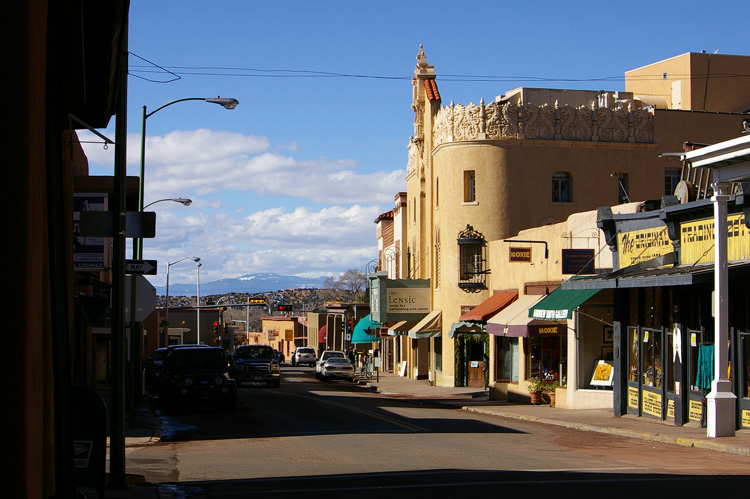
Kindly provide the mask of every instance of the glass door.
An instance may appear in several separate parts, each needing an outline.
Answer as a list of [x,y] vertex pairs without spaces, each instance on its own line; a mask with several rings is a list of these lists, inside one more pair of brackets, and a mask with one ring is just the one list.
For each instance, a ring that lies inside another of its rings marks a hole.
[[640,341],[642,346],[641,367],[642,379],[641,414],[658,418],[664,419],[666,414],[665,402],[666,398],[665,370],[666,358],[664,346],[664,329],[641,328]]
[[641,385],[642,380],[640,374],[642,372],[640,360],[641,356],[641,352],[640,329],[634,325],[627,328],[627,341],[628,339],[626,366],[628,370],[627,377],[627,410],[629,414],[640,415]]
[[[689,394],[688,421],[701,421],[705,427],[706,409],[706,403],[705,396],[711,389],[702,387],[702,383],[699,377],[700,365],[707,347],[712,347],[713,337],[703,327],[696,329],[687,329],[688,341],[688,350],[687,381],[690,388]],[[700,353],[703,346],[704,353]]]

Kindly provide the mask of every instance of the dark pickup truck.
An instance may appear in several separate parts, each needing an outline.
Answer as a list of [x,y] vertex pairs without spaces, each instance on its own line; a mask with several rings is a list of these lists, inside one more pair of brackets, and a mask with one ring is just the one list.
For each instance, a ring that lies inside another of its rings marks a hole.
[[236,349],[233,359],[233,376],[236,380],[239,387],[243,382],[267,383],[268,386],[276,387],[280,387],[280,365],[272,347],[264,345],[242,345]]
[[174,409],[185,403],[203,401],[209,401],[220,404],[225,409],[231,411],[236,410],[237,404],[236,382],[229,375],[227,358],[223,349],[217,347],[199,346],[194,345],[170,349],[164,361],[158,378],[159,390],[159,399],[165,406]]

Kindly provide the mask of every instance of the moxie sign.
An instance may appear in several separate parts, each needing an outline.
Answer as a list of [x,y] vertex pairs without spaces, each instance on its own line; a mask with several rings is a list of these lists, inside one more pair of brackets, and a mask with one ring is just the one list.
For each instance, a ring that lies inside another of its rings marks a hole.
[[532,250],[529,246],[529,248],[509,248],[509,262],[524,262],[528,263],[532,261]]

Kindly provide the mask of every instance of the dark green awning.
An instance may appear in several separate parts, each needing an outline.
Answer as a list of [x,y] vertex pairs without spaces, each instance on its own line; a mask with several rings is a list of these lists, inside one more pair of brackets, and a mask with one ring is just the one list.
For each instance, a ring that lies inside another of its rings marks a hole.
[[535,305],[529,309],[529,317],[535,319],[548,320],[552,321],[570,319],[572,318],[572,312],[578,307],[600,291],[597,289],[586,289],[566,290],[561,288],[557,288]]

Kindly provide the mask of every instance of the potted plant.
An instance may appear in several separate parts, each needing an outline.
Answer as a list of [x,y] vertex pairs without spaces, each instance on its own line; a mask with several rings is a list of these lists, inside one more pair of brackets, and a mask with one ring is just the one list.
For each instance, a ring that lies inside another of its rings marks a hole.
[[549,397],[550,401],[550,405],[554,407],[555,403],[556,390],[559,385],[557,378],[553,380],[542,383],[542,391]]
[[531,404],[537,404],[541,403],[541,396],[543,389],[543,384],[541,380],[537,377],[532,377],[528,386],[530,397]]

